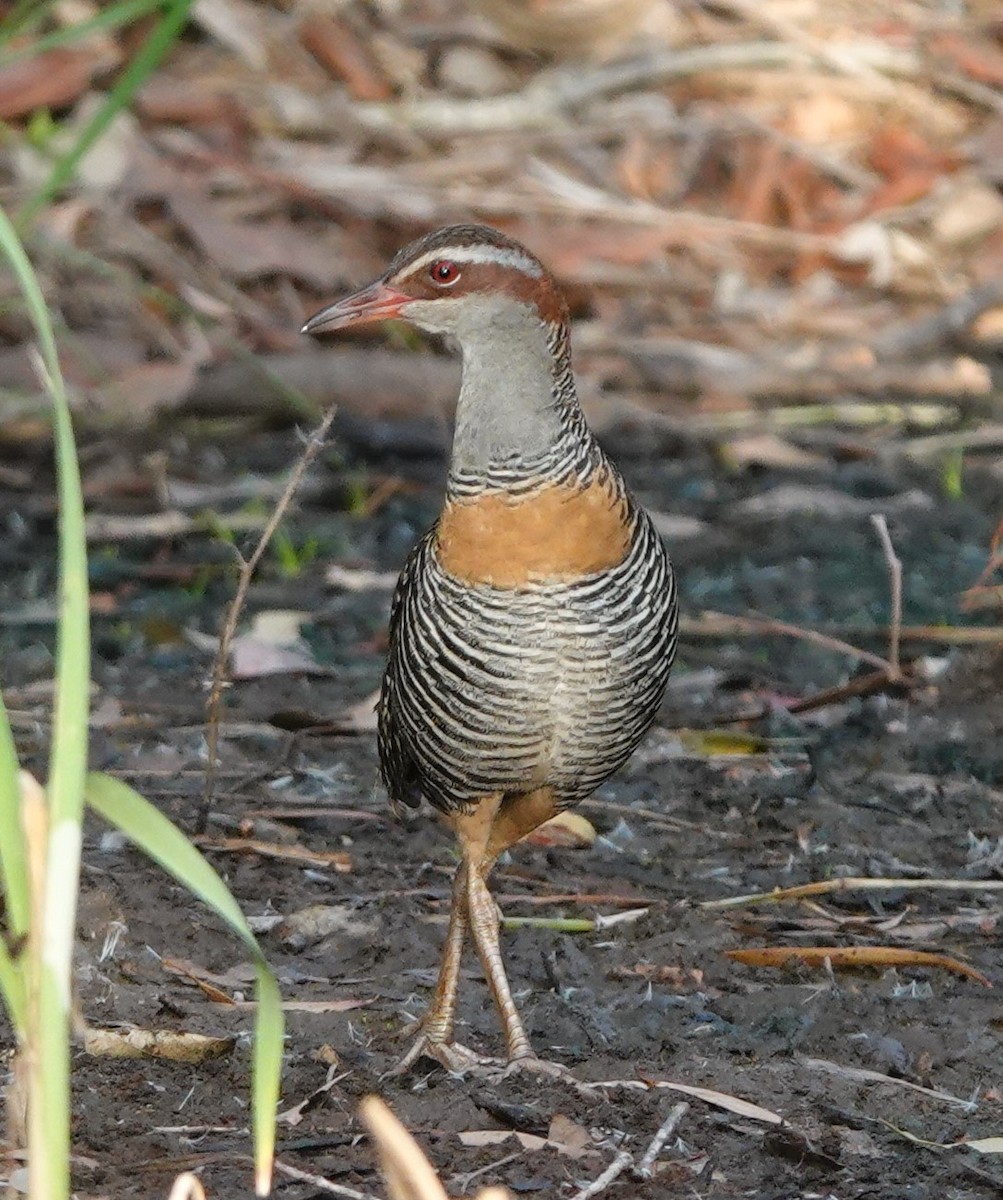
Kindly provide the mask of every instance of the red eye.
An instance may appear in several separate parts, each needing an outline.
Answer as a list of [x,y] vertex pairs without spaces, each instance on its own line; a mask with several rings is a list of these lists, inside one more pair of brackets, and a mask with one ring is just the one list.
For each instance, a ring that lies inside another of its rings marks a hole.
[[433,282],[439,285],[447,285],[455,282],[459,277],[459,270],[451,260],[438,260],[431,265],[430,274]]

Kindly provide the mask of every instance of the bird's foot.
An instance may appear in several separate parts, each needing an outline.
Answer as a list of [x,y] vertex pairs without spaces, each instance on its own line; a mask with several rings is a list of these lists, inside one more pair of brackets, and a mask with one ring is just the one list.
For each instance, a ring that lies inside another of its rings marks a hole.
[[503,1077],[510,1077],[514,1075],[525,1073],[544,1075],[554,1079],[569,1083],[577,1088],[585,1087],[570,1070],[561,1064],[537,1056],[531,1053],[518,1056],[510,1059],[503,1073]]
[[498,1060],[485,1057],[455,1041],[446,1042],[433,1040],[427,1033],[421,1032],[402,1059],[387,1074],[391,1076],[400,1076],[406,1074],[421,1058],[428,1058],[437,1062],[452,1074],[465,1074],[499,1064]]

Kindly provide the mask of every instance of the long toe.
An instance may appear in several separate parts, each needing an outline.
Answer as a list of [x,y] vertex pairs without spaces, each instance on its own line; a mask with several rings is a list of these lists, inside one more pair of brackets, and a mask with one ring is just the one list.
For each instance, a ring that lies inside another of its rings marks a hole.
[[455,1041],[445,1042],[433,1040],[427,1033],[421,1032],[402,1059],[388,1072],[388,1076],[400,1076],[405,1074],[420,1060],[424,1058],[433,1060],[441,1065],[452,1074],[462,1075],[486,1069],[498,1069],[499,1060],[483,1056]]
[[534,1054],[517,1056],[509,1060],[504,1073],[505,1077],[524,1073],[542,1075],[568,1083],[578,1089],[585,1089],[589,1086],[583,1083],[567,1068],[559,1063],[541,1058]]

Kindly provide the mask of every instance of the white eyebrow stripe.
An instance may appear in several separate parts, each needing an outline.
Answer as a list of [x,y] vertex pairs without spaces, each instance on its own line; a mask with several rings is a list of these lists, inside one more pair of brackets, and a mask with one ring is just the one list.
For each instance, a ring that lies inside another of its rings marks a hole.
[[448,259],[459,264],[495,264],[516,268],[536,278],[542,277],[543,270],[539,263],[527,255],[515,249],[486,245],[481,246],[442,246],[421,256],[407,266],[405,274],[409,276],[422,268],[442,259]]

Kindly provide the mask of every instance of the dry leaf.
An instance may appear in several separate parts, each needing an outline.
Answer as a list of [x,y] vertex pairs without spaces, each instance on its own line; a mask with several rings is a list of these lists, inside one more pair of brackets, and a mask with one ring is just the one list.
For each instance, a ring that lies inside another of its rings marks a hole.
[[299,636],[300,624],[308,614],[289,610],[272,610],[257,613],[248,632],[235,638],[231,650],[231,671],[234,679],[253,679],[268,675],[305,672],[310,673],[322,671],[309,649]]
[[260,841],[255,839],[202,837],[197,840],[199,845],[208,850],[238,853],[251,853],[271,858],[288,860],[301,865],[323,868],[331,868],[340,873],[351,873],[352,865],[349,853],[342,851],[315,851],[300,845],[285,845]]
[[547,1138],[512,1130],[475,1130],[459,1132],[458,1137],[462,1145],[475,1148],[486,1146],[500,1145],[510,1138],[515,1138],[525,1150],[539,1150],[545,1148],[548,1144]]
[[373,938],[378,931],[379,925],[377,921],[360,919],[355,909],[347,905],[340,906],[315,904],[288,915],[279,927],[278,932],[284,943],[298,950],[336,933],[346,937]]
[[95,72],[103,65],[104,56],[95,54],[93,49],[63,47],[44,52],[0,68],[0,120],[10,120],[25,116],[39,109],[45,108],[57,110],[67,107],[85,93]]
[[959,1143],[959,1148],[975,1150],[980,1153],[991,1154],[1003,1154],[1003,1136],[993,1136],[985,1138],[967,1141]]
[[767,748],[767,744],[762,737],[731,730],[701,730],[677,729],[676,735],[680,744],[687,753],[704,757],[747,755],[759,755]]
[[528,844],[544,846],[555,846],[571,848],[586,848],[593,845],[597,836],[594,826],[580,814],[565,810],[538,827],[523,840]]
[[296,1105],[278,1114],[275,1119],[279,1123],[294,1127],[300,1124],[307,1112],[326,1096],[338,1081],[345,1076],[337,1074],[338,1064],[333,1062],[329,1067],[326,1077],[325,1082],[315,1089]]
[[727,464],[736,467],[743,467],[751,465],[775,467],[780,469],[813,467],[825,462],[823,456],[800,448],[774,434],[764,433],[730,440],[722,445],[721,452]]
[[[375,1003],[373,998],[348,998],[344,999],[310,1000],[282,1000],[281,1007],[283,1012],[295,1012],[316,1015],[347,1012]],[[252,1010],[257,1007],[257,1002],[249,1000],[234,1001],[235,1008]]]
[[657,0],[477,0],[476,6],[513,46],[519,49],[554,54],[570,58],[605,59],[636,37],[657,45],[667,46],[674,40],[679,20],[672,6],[660,4]]
[[245,962],[237,963],[224,972],[213,972],[190,960],[166,956],[161,961],[162,968],[167,972],[181,975],[200,985],[206,983],[214,985],[220,989],[240,990],[253,984],[255,980],[255,972],[252,965]]
[[669,1090],[694,1097],[712,1105],[748,1118],[774,1125],[783,1124],[783,1118],[777,1113],[735,1096],[712,1089],[661,1080],[642,1079],[646,1086]]
[[611,979],[637,979],[664,984],[676,991],[699,989],[703,986],[704,974],[700,969],[668,964],[662,965],[641,962],[632,966],[621,966],[613,968],[609,973]]
[[802,98],[797,104],[792,106],[785,120],[785,129],[793,137],[809,144],[829,148],[836,144],[844,144],[857,139],[865,133],[869,115],[865,107],[858,103],[853,103],[836,90],[826,91],[820,79],[815,92]]
[[557,1113],[552,1117],[548,1130],[548,1143],[570,1158],[577,1159],[584,1155],[593,1148],[593,1141],[587,1129],[561,1113]]
[[145,425],[157,414],[174,408],[187,397],[195,380],[197,364],[194,357],[173,361],[144,362],[131,367],[114,379],[92,388],[89,394],[95,407],[117,422]]
[[380,101],[392,99],[393,91],[366,43],[356,36],[348,23],[327,12],[309,11],[300,26],[300,38],[303,44],[332,75],[343,82],[352,98],[361,101]]
[[313,673],[322,671],[306,647],[279,646],[246,633],[234,639],[231,650],[231,672],[233,680],[249,680],[277,674]]
[[156,1031],[137,1028],[124,1031],[88,1027],[84,1035],[84,1050],[94,1057],[121,1058],[158,1058],[194,1064],[221,1057],[231,1051],[236,1043],[235,1037],[213,1037],[200,1034],[166,1030]]
[[192,15],[193,21],[242,59],[251,68],[256,71],[264,70],[268,63],[269,19],[272,15],[267,7],[244,0],[196,0]]
[[995,88],[1003,87],[1003,51],[993,44],[989,37],[981,37],[977,40],[958,32],[944,32],[933,38],[929,47],[934,53],[946,57],[960,70],[974,80]]
[[203,254],[228,277],[238,281],[248,281],[271,275],[280,275],[295,278],[320,291],[331,287],[331,268],[327,254],[320,254],[313,238],[303,227],[283,218],[253,221],[230,215],[225,205],[192,187],[176,182],[167,189],[165,198],[175,219],[196,242]]
[[972,179],[953,189],[946,196],[932,220],[931,227],[934,238],[945,249],[954,249],[985,239],[1003,225],[1003,202],[997,190],[977,180]]
[[[586,1149],[579,1146],[580,1138],[569,1127],[574,1126],[582,1132],[588,1140],[588,1148],[591,1148],[591,1140],[586,1131],[568,1119],[558,1116],[553,1119],[558,1122],[557,1128],[561,1130],[566,1128],[571,1138],[570,1143],[514,1130],[477,1130],[460,1132],[458,1136],[462,1145],[473,1148],[501,1145],[511,1138],[515,1138],[524,1150],[536,1151],[549,1148],[573,1159],[581,1158]],[[567,1127],[562,1123],[567,1121]]]

